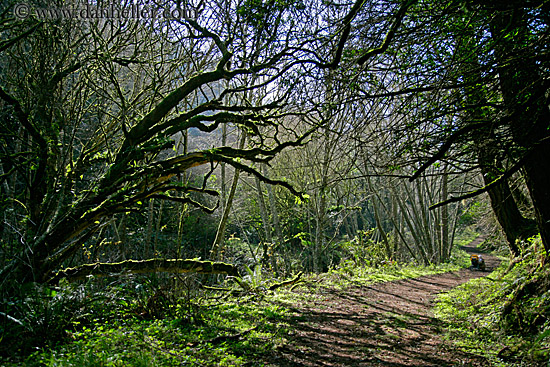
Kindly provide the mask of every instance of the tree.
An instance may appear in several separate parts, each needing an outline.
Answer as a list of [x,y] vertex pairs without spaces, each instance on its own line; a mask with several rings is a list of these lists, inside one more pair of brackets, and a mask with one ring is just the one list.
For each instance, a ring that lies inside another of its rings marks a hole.
[[[248,5],[244,2],[235,8],[213,7],[204,10],[198,19],[152,21],[97,20],[82,28],[75,27],[76,19],[63,19],[55,22],[19,21],[9,18],[5,11],[1,31],[5,40],[1,45],[3,70],[0,79],[0,98],[2,102],[2,186],[13,185],[2,191],[3,210],[14,212],[2,230],[12,238],[10,260],[1,271],[2,280],[14,279],[20,282],[49,280],[53,271],[71,263],[70,259],[93,234],[102,228],[114,214],[142,210],[147,200],[165,200],[190,204],[208,211],[213,210],[190,197],[194,193],[215,196],[219,194],[207,183],[211,170],[205,176],[202,186],[187,185],[177,181],[177,176],[195,167],[223,162],[272,184],[279,184],[298,194],[288,183],[268,179],[247,163],[266,163],[285,148],[302,144],[310,132],[293,134],[277,120],[287,95],[282,92],[260,106],[251,106],[239,98],[226,98],[248,92],[292,73],[293,68],[302,63],[298,58],[303,41],[288,32],[288,19],[301,16],[302,10],[291,4],[277,7],[261,15],[262,34],[250,42],[240,28],[251,27],[252,20],[241,10]],[[183,153],[175,149],[175,137],[190,130],[213,135],[225,123],[238,124],[248,131],[254,147],[242,149],[225,146]],[[262,75],[255,84],[244,84],[246,75]],[[231,88],[223,88],[224,80],[232,80]],[[269,127],[260,135],[258,125]],[[292,106],[286,106],[285,113],[292,113]]]
[[390,130],[397,136],[394,165],[412,167],[411,180],[417,179],[438,161],[448,164],[450,177],[461,175],[474,170],[482,170],[486,185],[453,196],[436,204],[431,209],[489,192],[495,212],[508,238],[512,252],[517,252],[515,241],[531,234],[530,220],[524,218],[513,198],[513,192],[505,182],[521,170],[525,178],[537,219],[537,225],[547,249],[548,216],[548,189],[546,171],[548,159],[548,107],[547,62],[543,56],[548,33],[547,2],[537,1],[524,4],[516,2],[504,5],[483,1],[454,1],[445,3],[433,2],[416,3],[408,8],[401,27],[394,35],[394,41],[385,54],[373,59],[364,66],[366,70],[378,68],[377,79],[372,80],[372,74],[358,78],[360,96],[365,100],[391,101],[393,111],[409,117],[393,125]]
[[[509,125],[513,140],[519,149],[518,157],[524,170],[526,182],[535,211],[537,224],[547,253],[550,254],[550,189],[548,185],[550,164],[550,114],[548,92],[547,64],[538,56],[541,39],[550,26],[550,21],[539,25],[531,23],[534,19],[529,15],[529,11],[520,4],[501,11],[491,11],[489,23],[495,46],[495,53],[500,85],[507,115],[510,119]],[[542,34],[528,28],[537,26],[542,28]]]
[[[470,120],[470,124],[478,123],[491,118],[491,110],[487,111],[488,100],[485,96],[485,87],[482,83],[481,68],[475,52],[476,46],[471,22],[462,35],[458,36],[457,45],[458,56],[463,58],[462,68],[469,68],[464,70],[464,77],[465,85],[464,92],[466,105],[471,106],[469,111],[465,111],[465,118]],[[487,191],[493,211],[506,237],[510,251],[515,256],[519,255],[520,250],[516,241],[526,239],[534,234],[535,224],[523,216],[517,204],[507,179],[503,179],[500,183],[494,185]],[[489,125],[479,129],[473,137],[479,165],[484,184],[488,186],[491,182],[499,177],[500,173],[504,171],[504,166],[500,160],[502,155],[499,148],[498,138],[499,132]]]

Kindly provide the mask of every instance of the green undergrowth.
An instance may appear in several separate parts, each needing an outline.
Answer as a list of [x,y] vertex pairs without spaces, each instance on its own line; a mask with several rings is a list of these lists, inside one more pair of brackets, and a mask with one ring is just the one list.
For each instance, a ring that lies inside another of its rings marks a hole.
[[[142,292],[134,286],[126,290],[103,288],[101,297],[90,288],[74,290],[87,293],[82,300],[74,300],[84,312],[61,315],[50,325],[51,337],[43,330],[19,330],[12,328],[10,333],[2,333],[6,344],[12,343],[12,348],[28,347],[23,351],[0,357],[0,366],[220,366],[255,366],[251,361],[262,360],[261,356],[284,342],[284,336],[288,334],[288,310],[274,303],[268,302],[260,292],[247,292],[233,297],[228,292],[222,293],[205,291],[195,292],[195,296],[169,294],[166,289],[154,291],[152,286],[145,291],[150,295],[143,297]],[[57,293],[49,300],[51,308]],[[37,313],[35,322],[45,315]],[[16,336],[23,339],[17,345]],[[24,320],[18,320],[25,328]],[[2,353],[10,352],[3,348]]]
[[308,275],[301,282],[292,287],[283,288],[276,292],[271,294],[270,299],[280,305],[292,309],[297,305],[314,304],[318,305],[324,298],[325,293],[357,286],[364,286],[376,283],[406,279],[455,271],[469,266],[469,254],[459,249],[454,249],[451,258],[451,262],[437,265],[430,265],[426,266],[388,262],[375,267],[355,266],[353,261],[344,261],[338,266],[325,273]]
[[369,284],[377,282],[393,281],[397,280],[456,271],[469,266],[469,255],[465,252],[457,248],[454,248],[449,262],[436,265],[432,264],[426,266],[422,265],[400,264],[396,262],[383,262],[376,266],[364,267],[356,267],[352,261],[344,261],[337,267],[328,272],[315,277],[323,280],[316,282],[320,287],[330,287],[343,288],[351,286]]
[[277,334],[284,335],[288,326],[282,322],[287,311],[276,306],[252,304],[241,305],[233,302],[207,306],[201,311],[200,319],[192,323],[177,317],[143,321],[133,320],[129,322],[120,322],[94,326],[71,335],[71,342],[53,350],[46,350],[35,353],[29,360],[30,364],[50,366],[172,366],[188,365],[242,366],[246,361],[253,360],[263,353],[272,349],[281,339]]
[[486,277],[475,279],[439,296],[435,311],[436,316],[449,325],[447,337],[465,351],[485,356],[495,366],[546,366],[550,361],[550,271],[548,265],[542,265],[544,250],[539,237],[529,240],[529,245],[521,257],[510,262],[505,260],[499,268]]
[[53,289],[38,285],[29,285],[23,288],[20,295],[3,306],[3,315],[10,315],[10,319],[0,325],[0,365],[7,366],[262,366],[276,348],[286,343],[294,320],[301,316],[293,310],[308,302],[317,302],[323,291],[452,271],[467,265],[468,255],[460,251],[453,253],[452,263],[435,266],[413,266],[388,262],[375,267],[361,267],[345,261],[325,274],[304,276],[298,282],[270,291],[270,287],[280,281],[257,265],[240,278],[227,278],[217,286],[203,286],[216,283],[207,277],[192,275],[186,278],[173,278],[153,279],[142,276],[131,276],[109,280],[93,280],[72,284],[66,283]]
[[461,247],[462,246],[466,246],[468,245],[477,238],[481,235],[475,228],[476,227],[472,225],[467,227],[462,231],[456,235],[456,237],[454,241],[455,246]]

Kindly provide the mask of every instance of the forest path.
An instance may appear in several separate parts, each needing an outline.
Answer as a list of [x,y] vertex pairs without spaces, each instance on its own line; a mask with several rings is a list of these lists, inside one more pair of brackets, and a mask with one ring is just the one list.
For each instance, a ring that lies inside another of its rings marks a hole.
[[[450,366],[489,366],[488,362],[482,357],[462,352],[442,338],[441,334],[445,327],[443,323],[433,317],[432,310],[434,300],[437,295],[472,279],[488,275],[500,263],[497,258],[488,254],[483,254],[489,271],[483,272],[464,269],[459,271],[391,282],[379,283],[368,286],[329,291],[323,295],[322,301],[294,309],[300,315],[292,326],[293,334],[289,343],[282,347],[270,361],[270,366]],[[476,247],[482,240],[477,239],[462,249],[470,253],[481,253]]]

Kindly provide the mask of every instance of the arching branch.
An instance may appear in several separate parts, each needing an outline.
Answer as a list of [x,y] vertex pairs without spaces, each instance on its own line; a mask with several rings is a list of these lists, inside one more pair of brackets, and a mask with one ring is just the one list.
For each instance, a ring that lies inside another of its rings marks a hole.
[[417,0],[405,0],[401,6],[395,16],[395,20],[382,43],[379,47],[367,51],[364,55],[359,58],[357,62],[359,65],[363,65],[370,58],[376,55],[382,54],[387,50],[403,20],[408,10],[411,6],[417,2]]
[[449,150],[453,143],[457,141],[461,137],[466,134],[474,130],[487,126],[491,121],[484,121],[479,123],[470,124],[458,130],[451,135],[433,156],[430,157],[409,179],[409,181],[412,181],[419,177],[422,173],[434,163],[444,157],[445,153]]
[[526,156],[525,156],[515,164],[507,171],[491,182],[483,187],[460,196],[452,197],[448,199],[430,206],[429,209],[432,210],[437,208],[454,202],[458,202],[470,198],[475,197],[490,190],[494,187],[499,184],[503,181],[509,178],[515,173],[521,169],[525,163]]

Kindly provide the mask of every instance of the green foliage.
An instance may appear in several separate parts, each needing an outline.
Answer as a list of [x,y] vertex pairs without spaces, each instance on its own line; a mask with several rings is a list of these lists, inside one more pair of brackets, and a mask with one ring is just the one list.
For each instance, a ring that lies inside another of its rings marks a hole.
[[359,231],[356,237],[349,241],[345,241],[339,244],[342,254],[343,261],[352,261],[355,266],[368,266],[376,267],[384,261],[388,260],[382,244],[373,240],[373,234],[375,230],[373,229],[366,231]]
[[305,7],[302,1],[286,0],[269,0],[265,1],[261,0],[246,0],[237,10],[237,14],[242,17],[245,22],[258,28],[264,25],[268,20],[273,20],[278,13],[282,12],[286,9],[290,9],[303,10]]
[[[18,366],[24,364],[30,366],[164,366],[197,365],[240,366],[270,350],[282,340],[287,328],[285,319],[288,311],[278,305],[257,300],[256,297],[226,298],[220,303],[218,295],[207,291],[189,292],[197,283],[180,284],[186,279],[160,281],[151,277],[130,277],[104,286],[96,280],[77,286],[66,284],[59,288],[57,293],[35,287],[28,293],[26,309],[33,307],[49,308],[50,321],[34,327],[32,338],[24,327],[31,326],[44,317],[45,311],[41,310],[15,324],[21,329],[2,330],[2,343],[3,366]],[[24,350],[6,349],[7,343],[17,342],[30,347]],[[39,338],[47,338],[48,342],[37,343]],[[260,276],[252,270],[251,274],[255,277]]]
[[462,348],[485,356],[497,365],[507,366],[524,365],[539,365],[548,361],[550,357],[550,292],[550,273],[547,266],[540,266],[544,251],[539,237],[530,240],[531,244],[519,262],[509,265],[505,262],[488,277],[473,280],[439,297],[435,312],[436,316],[449,324],[449,337]]
[[[30,366],[150,366],[193,365],[226,366],[261,365],[262,357],[285,342],[295,316],[291,311],[294,305],[320,301],[325,289],[341,288],[439,273],[463,267],[466,256],[458,251],[452,258],[458,264],[445,264],[438,266],[410,266],[389,261],[368,266],[350,257],[334,267],[327,273],[302,277],[301,282],[269,292],[269,287],[274,280],[270,272],[260,265],[244,266],[243,277],[225,282],[230,288],[208,287],[204,284],[214,285],[211,279],[196,275],[182,277],[156,276],[132,276],[96,279],[92,278],[81,284],[63,284],[55,289],[34,286],[24,292],[18,308],[1,309],[17,320],[8,330],[2,329],[2,354],[7,357],[2,363],[9,367],[24,364]],[[27,345],[28,349],[17,351],[6,343],[17,340],[20,345]],[[358,242],[350,245],[349,254],[361,256]],[[32,306],[35,311],[31,316],[22,317]],[[38,323],[47,314],[51,315],[49,321]],[[35,327],[31,334],[22,326]],[[369,242],[369,246],[377,247],[374,242]]]
[[247,274],[241,277],[235,277],[229,278],[234,281],[239,285],[241,289],[247,292],[252,292],[265,291],[267,288],[269,282],[269,278],[264,277],[262,271],[262,267],[260,264],[256,264],[252,269],[246,265],[244,267]]
[[[200,289],[201,282],[197,276],[178,278],[157,275],[120,277],[115,280],[90,278],[81,284],[62,284],[54,289],[33,284],[22,288],[20,298],[2,306],[2,316],[11,318],[2,324],[2,354],[7,357],[6,366],[19,365],[25,359],[27,365],[63,366],[170,365],[192,364],[199,365],[237,366],[256,359],[284,341],[291,318],[287,307],[297,302],[310,302],[316,298],[310,293],[305,299],[283,287],[274,293],[268,290],[275,279],[258,264],[252,267],[244,265],[244,274],[230,289],[220,288],[216,291]],[[456,266],[436,267],[411,267],[391,262],[376,264],[370,267],[357,260],[368,253],[361,253],[358,242],[349,245],[347,250],[351,257],[343,261],[326,274],[303,278],[303,283],[314,287],[340,287],[413,277],[451,270]],[[238,335],[221,342],[220,337]],[[370,246],[376,247],[375,242],[369,242]]]
[[18,294],[2,301],[0,305],[0,318],[2,322],[0,326],[0,355],[12,353],[27,353],[36,348],[54,345],[59,339],[64,337],[66,329],[71,328],[72,324],[84,316],[81,306],[88,302],[82,288],[68,286],[55,290],[43,285],[32,283],[28,283],[21,286]]
[[344,288],[356,285],[360,285],[411,278],[454,271],[467,267],[469,263],[469,256],[464,252],[460,250],[454,250],[450,262],[437,265],[428,265],[428,266],[399,263],[397,261],[383,260],[377,263],[371,261],[369,266],[358,264],[351,260],[345,260],[325,274],[319,275],[324,279],[322,287],[329,287]]
[[456,236],[455,240],[455,244],[458,246],[466,246],[478,237],[481,235],[474,229],[474,226],[468,226]]
[[260,264],[256,264],[252,270],[250,267],[246,266],[245,267],[247,274],[242,279],[243,281],[249,283],[251,288],[257,288],[265,285],[265,280],[262,275],[262,268]]
[[460,217],[459,220],[458,225],[463,228],[466,228],[480,222],[480,221],[487,212],[487,205],[480,201],[474,201]]

